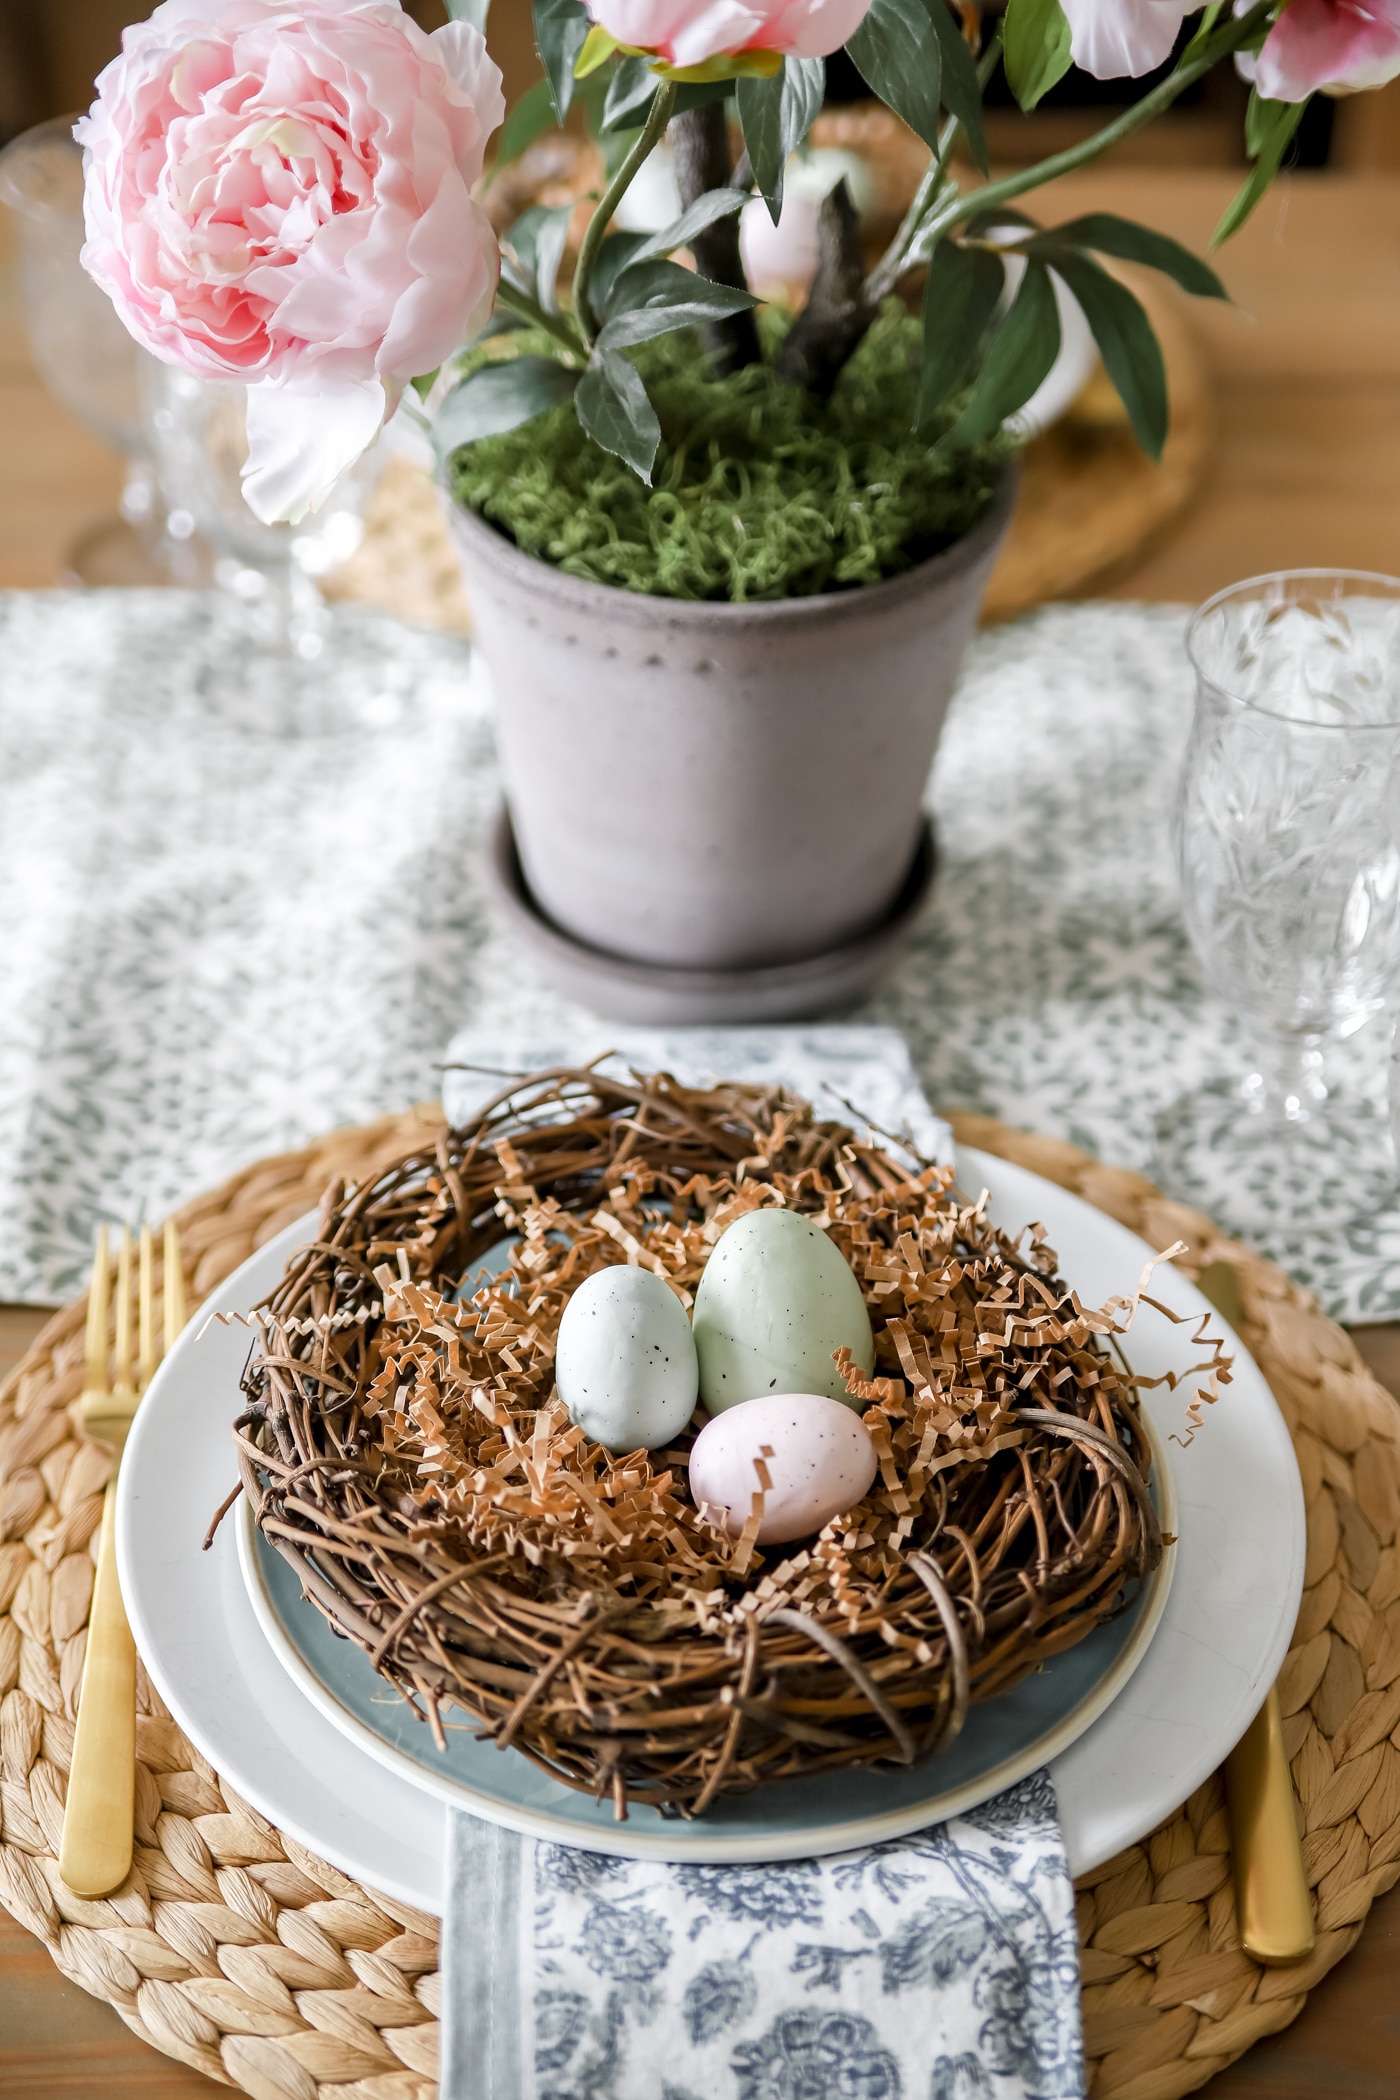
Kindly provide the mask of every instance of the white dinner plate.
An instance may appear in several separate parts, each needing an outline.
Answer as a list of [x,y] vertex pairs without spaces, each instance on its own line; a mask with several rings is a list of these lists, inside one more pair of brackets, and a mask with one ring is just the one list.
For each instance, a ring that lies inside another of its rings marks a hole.
[[[235,1479],[230,1429],[251,1334],[208,1316],[245,1312],[273,1283],[307,1228],[290,1227],[217,1290],[157,1374],[132,1431],[121,1475],[117,1545],[124,1593],[141,1656],[176,1719],[216,1768],[267,1817],[345,1871],[427,1910],[441,1910],[443,1802],[417,1776],[383,1763],[292,1680],[260,1625],[239,1568],[235,1524],[225,1522],[208,1556],[199,1551],[208,1518]],[[1175,1574],[1155,1640],[1113,1705],[1052,1763],[1072,1868],[1083,1872],[1147,1833],[1215,1768],[1252,1718],[1283,1660],[1300,1598],[1306,1535],[1301,1487],[1286,1427],[1257,1368],[1232,1336],[1236,1375],[1193,1439],[1171,1447],[1179,1544]],[[992,1217],[1013,1229],[1041,1221],[1068,1279],[1087,1304],[1132,1293],[1149,1250],[1128,1231],[1058,1187],[986,1154],[959,1150],[960,1185],[990,1188]],[[1202,1311],[1221,1324],[1191,1284],[1171,1270],[1157,1270],[1152,1293],[1186,1321],[1180,1327],[1144,1310],[1129,1342],[1134,1368],[1151,1376],[1191,1365],[1191,1333]],[[1189,1386],[1145,1396],[1159,1443],[1188,1433]],[[607,1847],[612,1837],[597,1831],[572,1840]],[[794,1856],[791,1838],[777,1850],[745,1856]]]

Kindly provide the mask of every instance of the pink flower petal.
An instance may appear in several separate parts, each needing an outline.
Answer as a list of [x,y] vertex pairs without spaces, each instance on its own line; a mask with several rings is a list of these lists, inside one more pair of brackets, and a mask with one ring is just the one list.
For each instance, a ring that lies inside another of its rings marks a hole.
[[335,483],[377,436],[388,407],[383,385],[376,379],[306,386],[267,380],[249,389],[247,400],[248,457],[241,474],[244,498],[263,524],[295,523],[324,502]]
[[83,260],[137,338],[157,356],[205,377],[252,380],[247,496],[263,517],[292,516],[314,503],[379,427],[388,391],[441,363],[490,313],[500,257],[490,226],[469,195],[503,111],[499,74],[478,32],[458,22],[430,36],[391,0],[170,0],[124,33],[122,55],[100,75],[97,102],[75,130],[85,149],[87,236]]
[[805,57],[829,56],[846,42],[867,15],[872,0],[588,0],[592,20],[622,42],[656,54],[682,68],[747,51],[771,51]]
[[1165,63],[1170,56],[1185,16],[1194,11],[1191,0],[1060,0],[1071,31],[1071,50],[1075,64],[1097,78],[1139,77]]
[[1259,94],[1271,100],[1299,102],[1322,87],[1361,90],[1380,86],[1400,75],[1400,0],[1290,0],[1259,52],[1254,78]]

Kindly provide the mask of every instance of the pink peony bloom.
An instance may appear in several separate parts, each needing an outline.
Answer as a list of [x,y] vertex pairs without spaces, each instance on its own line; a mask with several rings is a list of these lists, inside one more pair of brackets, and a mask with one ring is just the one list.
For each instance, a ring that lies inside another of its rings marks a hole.
[[1261,96],[1274,101],[1301,102],[1318,89],[1362,90],[1377,87],[1400,75],[1400,0],[1290,0],[1269,32],[1250,73]]
[[1184,19],[1201,4],[1196,0],[1138,0],[1060,0],[1071,30],[1071,52],[1074,64],[1098,78],[1138,77],[1164,64],[1170,56]]
[[477,30],[457,22],[426,35],[394,0],[166,0],[145,23],[125,30],[122,54],[97,79],[98,99],[75,133],[85,149],[87,241],[82,260],[136,338],[158,357],[203,377],[249,383],[246,500],[264,522],[302,517],[373,439],[408,379],[431,371],[486,322],[494,299],[499,257],[492,231],[469,191],[481,172],[487,138],[505,114],[498,72]]
[[748,52],[768,52],[809,58],[828,55],[840,48],[861,24],[872,0],[587,0],[593,21],[621,44],[655,54],[677,69],[699,66],[712,59]]

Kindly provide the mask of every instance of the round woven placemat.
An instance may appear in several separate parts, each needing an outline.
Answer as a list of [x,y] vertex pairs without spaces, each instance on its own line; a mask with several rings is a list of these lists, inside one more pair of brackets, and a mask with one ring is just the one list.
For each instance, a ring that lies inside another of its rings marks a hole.
[[[75,1434],[69,1412],[81,1387],[84,1307],[58,1313],[0,1393],[0,1899],[78,1985],[107,2000],[151,2045],[263,2100],[432,2100],[437,2052],[437,1922],[347,1878],[278,1831],[218,1779],[140,1676],[135,1867],[125,1888],[103,1903],[75,1899],[58,1879],[57,1856],[107,1457]],[[1086,2042],[1094,2100],[1176,2100],[1298,2014],[1308,1990],[1352,1947],[1371,1902],[1400,1876],[1400,1410],[1370,1375],[1349,1339],[1277,1270],[1132,1173],[1101,1166],[1074,1147],[971,1117],[956,1120],[959,1137],[1066,1185],[1158,1246],[1185,1239],[1184,1271],[1228,1263],[1238,1292],[1238,1327],[1277,1396],[1296,1442],[1308,1508],[1307,1590],[1279,1689],[1319,1927],[1315,1954],[1294,1969],[1265,1970],[1238,1948],[1224,1795],[1215,1777],[1148,1838],[1078,1882]],[[241,1173],[179,1214],[195,1299],[317,1200],[331,1175],[363,1176],[422,1138],[432,1110],[345,1131]]]

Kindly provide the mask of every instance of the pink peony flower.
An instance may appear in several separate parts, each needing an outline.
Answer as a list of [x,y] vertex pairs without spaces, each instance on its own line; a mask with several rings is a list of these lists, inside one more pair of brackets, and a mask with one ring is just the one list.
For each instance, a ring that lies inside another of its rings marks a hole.
[[840,48],[861,24],[872,0],[587,0],[593,21],[621,44],[656,55],[677,68],[699,67],[711,59],[749,52],[771,52],[809,58],[828,55]]
[[1196,10],[1201,0],[1060,0],[1071,30],[1071,52],[1074,64],[1098,78],[1137,77],[1162,65],[1170,56],[1184,18]]
[[1290,0],[1268,33],[1251,73],[1260,96],[1276,101],[1301,102],[1318,89],[1362,90],[1377,87],[1400,75],[1400,0]]
[[457,22],[426,35],[394,0],[165,0],[148,21],[125,31],[122,54],[99,76],[97,102],[75,130],[85,149],[87,239],[82,262],[113,300],[131,333],[158,357],[205,378],[247,381],[249,452],[243,483],[250,506],[267,523],[304,516],[375,436],[407,380],[431,371],[486,322],[494,297],[500,255],[487,220],[471,196],[488,137],[504,116],[499,73],[476,29]]

